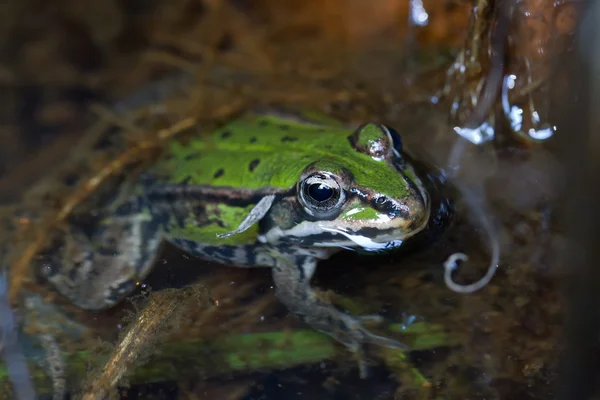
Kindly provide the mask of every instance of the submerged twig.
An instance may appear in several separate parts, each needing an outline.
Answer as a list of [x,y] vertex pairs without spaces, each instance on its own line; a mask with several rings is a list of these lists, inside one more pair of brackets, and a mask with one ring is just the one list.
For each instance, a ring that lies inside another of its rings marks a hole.
[[48,333],[40,335],[40,340],[45,352],[46,361],[48,365],[48,370],[52,381],[53,393],[52,400],[63,400],[65,396],[66,386],[65,367],[63,358],[57,342],[53,335]]
[[21,400],[31,400],[36,398],[35,392],[28,366],[19,345],[16,319],[9,303],[7,293],[8,289],[8,285],[4,276],[0,274],[0,355],[6,367],[10,381],[11,381],[16,399]]
[[91,383],[82,398],[83,400],[104,399],[115,388],[118,383],[129,370],[156,340],[161,331],[172,316],[185,301],[197,292],[193,287],[182,290],[167,290],[152,294],[147,304],[137,317],[132,325],[121,339],[106,363],[102,371]]

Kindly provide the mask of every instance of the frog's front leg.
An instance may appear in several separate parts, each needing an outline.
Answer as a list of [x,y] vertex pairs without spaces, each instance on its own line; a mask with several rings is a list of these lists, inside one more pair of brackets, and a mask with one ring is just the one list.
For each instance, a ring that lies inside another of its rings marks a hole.
[[[369,319],[378,319],[373,316],[355,317],[337,310],[334,306],[323,301],[315,294],[310,285],[310,280],[316,268],[317,259],[311,256],[300,255],[283,258],[278,258],[278,263],[273,269],[273,275],[276,286],[277,294],[280,299],[292,313],[315,329],[328,334],[344,344],[358,356],[359,362],[363,356],[363,346],[368,343],[378,345],[403,349],[408,349],[406,345],[391,339],[371,333],[362,325],[362,321]],[[360,362],[361,374],[364,378],[367,372],[364,363]]]

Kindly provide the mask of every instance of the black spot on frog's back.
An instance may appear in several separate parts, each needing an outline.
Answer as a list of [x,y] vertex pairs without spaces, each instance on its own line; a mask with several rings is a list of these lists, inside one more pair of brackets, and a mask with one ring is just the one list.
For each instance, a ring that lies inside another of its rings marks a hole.
[[255,136],[251,136],[253,137],[250,137],[249,142],[251,143],[255,143],[257,142],[257,138]]
[[260,164],[260,160],[259,159],[255,159],[251,161],[249,165],[249,171],[252,172],[254,171],[256,167]]
[[190,153],[185,156],[184,159],[184,160],[189,161],[194,160],[200,158],[200,153],[196,152],[192,153]]
[[219,169],[215,172],[213,176],[215,179],[220,177],[224,175],[224,169],[220,168],[222,169]]
[[293,142],[298,141],[298,139],[297,137],[289,136],[284,136],[283,138],[282,136],[281,142]]
[[222,140],[223,139],[227,139],[231,137],[232,136],[232,132],[227,130],[227,131],[222,132],[220,136]]

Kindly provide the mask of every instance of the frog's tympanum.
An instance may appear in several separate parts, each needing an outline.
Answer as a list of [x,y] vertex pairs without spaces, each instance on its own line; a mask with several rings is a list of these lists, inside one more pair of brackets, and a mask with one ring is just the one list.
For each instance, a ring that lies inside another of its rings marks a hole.
[[84,309],[99,310],[114,305],[133,291],[138,283],[146,278],[154,264],[161,242],[169,242],[192,256],[236,267],[271,267],[278,296],[291,312],[314,328],[331,335],[354,350],[367,343],[403,348],[402,343],[370,333],[361,323],[365,319],[341,312],[312,292],[310,281],[318,262],[343,249],[378,252],[396,248],[427,225],[430,212],[430,197],[404,154],[399,136],[383,125],[368,123],[354,130],[320,117],[295,117],[279,114],[251,114],[229,123],[211,133],[201,133],[187,141],[173,140],[159,159],[141,173],[133,184],[124,185],[111,203],[94,212],[100,216],[98,225],[86,232],[72,231],[65,236],[62,247],[46,266],[47,278],[60,292]]

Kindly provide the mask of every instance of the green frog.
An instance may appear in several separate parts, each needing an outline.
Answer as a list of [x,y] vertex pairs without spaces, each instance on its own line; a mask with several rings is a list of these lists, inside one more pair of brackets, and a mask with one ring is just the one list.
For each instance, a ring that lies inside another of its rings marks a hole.
[[405,348],[402,343],[370,332],[362,322],[375,316],[352,316],[339,310],[316,294],[310,283],[318,262],[344,249],[379,252],[395,249],[425,228],[431,213],[431,200],[425,186],[403,151],[399,134],[383,125],[369,122],[353,130],[338,121],[320,115],[279,113],[249,113],[214,130],[172,140],[158,159],[138,173],[132,183],[120,185],[111,200],[93,212],[98,219],[92,228],[80,229],[74,224],[64,236],[58,249],[42,267],[46,279],[63,295],[82,309],[99,310],[113,306],[135,290],[157,263],[160,247],[167,241],[192,256],[230,266],[271,268],[278,298],[299,318],[314,328],[330,335],[355,351],[368,344]]

